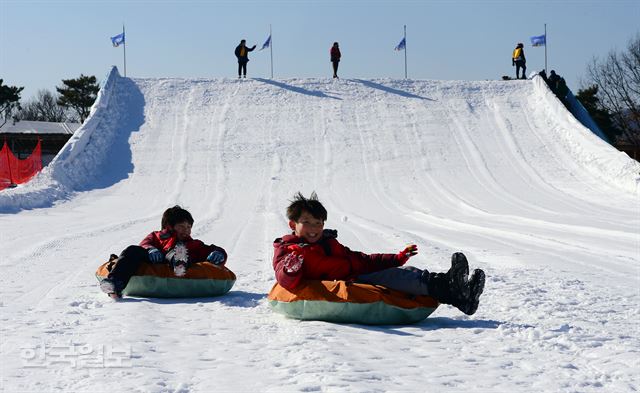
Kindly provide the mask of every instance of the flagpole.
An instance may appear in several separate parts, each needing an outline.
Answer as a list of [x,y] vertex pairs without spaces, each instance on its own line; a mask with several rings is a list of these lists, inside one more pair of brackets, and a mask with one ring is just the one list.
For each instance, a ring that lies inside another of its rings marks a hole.
[[404,36],[405,46],[404,50],[405,64],[405,79],[407,79],[407,52],[406,35],[406,25],[404,25]]
[[545,38],[545,75],[547,72],[547,49],[548,39],[546,27],[546,23],[544,24]]
[[270,48],[271,66],[271,79],[273,79],[273,45],[272,30],[271,23],[270,26],[270,36],[269,34],[270,40]]
[[126,43],[125,26],[123,22],[123,36],[124,40],[123,45],[124,66],[124,76],[125,78],[127,74],[126,71]]

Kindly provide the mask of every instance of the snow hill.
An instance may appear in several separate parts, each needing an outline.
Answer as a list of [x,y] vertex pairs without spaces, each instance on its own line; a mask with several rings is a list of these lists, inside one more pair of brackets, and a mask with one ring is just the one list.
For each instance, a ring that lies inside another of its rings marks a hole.
[[[640,274],[640,165],[606,144],[572,117],[538,77],[525,81],[340,80],[312,79],[123,79],[114,67],[105,80],[90,117],[48,167],[29,184],[0,193],[0,279],[1,387],[3,391],[111,392],[116,391],[172,392],[211,391],[353,391],[630,392],[640,390]],[[289,320],[271,312],[264,298],[274,282],[271,241],[287,232],[284,209],[296,191],[309,195],[314,189],[329,211],[326,228],[336,228],[344,245],[366,252],[396,252],[409,243],[417,243],[421,251],[409,264],[437,271],[447,270],[451,253],[463,250],[473,266],[487,271],[486,290],[476,316],[468,317],[444,305],[423,323],[409,326],[372,327]],[[115,304],[99,291],[93,275],[98,265],[159,227],[162,211],[175,203],[189,209],[195,218],[193,236],[226,248],[238,282],[229,294],[221,298],[167,300],[130,298]]]

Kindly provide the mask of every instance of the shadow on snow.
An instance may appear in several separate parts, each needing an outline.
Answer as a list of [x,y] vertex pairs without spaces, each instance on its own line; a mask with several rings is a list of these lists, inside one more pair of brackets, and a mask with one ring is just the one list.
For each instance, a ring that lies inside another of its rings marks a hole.
[[435,318],[428,318],[419,323],[413,324],[391,325],[372,325],[350,324],[339,324],[351,327],[380,332],[382,333],[403,336],[414,336],[415,334],[408,331],[400,330],[409,328],[418,329],[422,331],[429,331],[445,329],[496,329],[506,322],[491,320],[457,319],[442,317]]
[[309,90],[302,88],[271,80],[260,78],[253,78],[256,80],[264,83],[273,85],[296,93],[314,96],[324,98],[329,98],[339,100],[341,100],[341,98],[328,95],[320,91]]
[[[77,188],[78,191],[107,188],[127,178],[134,168],[129,140],[131,134],[138,131],[145,120],[144,115],[145,100],[143,94],[135,83],[129,78],[120,78],[118,82],[117,102],[110,104],[119,106],[120,117],[111,142],[108,147],[107,158],[103,160],[92,181],[85,185]],[[107,122],[111,119],[103,119]]]
[[411,93],[401,90],[389,87],[381,84],[366,80],[356,79],[350,79],[356,82],[360,83],[368,87],[384,91],[385,92],[398,95],[409,98],[415,98],[423,100],[434,101],[436,100],[430,98],[424,97]]
[[185,298],[162,298],[140,297],[126,297],[120,300],[120,302],[129,302],[134,303],[139,302],[143,302],[159,304],[187,304],[210,303],[217,302],[231,307],[252,308],[257,306],[261,299],[265,298],[265,293],[254,293],[242,291],[231,291],[223,295],[211,297]]

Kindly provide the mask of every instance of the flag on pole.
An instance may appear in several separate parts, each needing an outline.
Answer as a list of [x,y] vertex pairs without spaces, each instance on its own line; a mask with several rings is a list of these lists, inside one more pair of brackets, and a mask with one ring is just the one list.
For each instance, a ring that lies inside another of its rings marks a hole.
[[406,47],[406,39],[404,36],[403,38],[395,48],[394,50],[397,51],[404,50]]
[[531,37],[531,42],[532,46],[536,47],[539,46],[546,46],[546,33],[545,35],[535,36]]
[[113,37],[111,37],[111,40],[114,47],[118,47],[120,45],[125,43],[125,34],[124,32],[122,33],[117,35]]
[[269,35],[269,36],[265,42],[264,43],[260,50],[263,50],[270,47],[271,39],[271,35]]

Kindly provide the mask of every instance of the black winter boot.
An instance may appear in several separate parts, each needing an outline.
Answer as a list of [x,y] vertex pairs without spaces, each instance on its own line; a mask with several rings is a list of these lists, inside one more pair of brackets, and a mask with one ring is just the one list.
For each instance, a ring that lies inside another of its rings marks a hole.
[[425,270],[422,276],[422,280],[427,283],[427,286],[429,295],[437,299],[439,303],[448,304],[452,304],[456,301],[452,297],[447,275],[446,273],[430,273]]
[[472,315],[476,312],[479,305],[479,296],[483,293],[485,282],[485,274],[483,270],[479,269],[475,269],[470,278],[469,283],[469,289],[470,293],[468,301],[466,303],[465,309],[461,311],[468,315]]
[[451,266],[446,274],[451,292],[458,295],[459,298],[465,299],[469,297],[468,277],[469,273],[469,269],[468,262],[464,254],[460,253],[453,253],[451,260]]
[[479,298],[484,288],[485,275],[483,271],[479,269],[475,270],[470,280],[468,280],[468,263],[465,256],[461,253],[456,253],[452,255],[452,263],[451,267],[447,273],[429,273],[423,274],[423,279],[427,282],[429,294],[437,299],[440,303],[452,305],[467,315],[471,315],[475,313],[479,304]]
[[105,293],[111,297],[115,299],[122,298],[122,293],[125,287],[122,281],[117,279],[103,278],[100,283],[100,289]]

